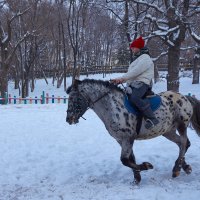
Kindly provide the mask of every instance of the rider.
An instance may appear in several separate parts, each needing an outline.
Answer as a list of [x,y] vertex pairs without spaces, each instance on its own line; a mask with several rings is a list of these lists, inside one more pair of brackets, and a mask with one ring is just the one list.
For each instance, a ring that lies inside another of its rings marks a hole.
[[154,65],[152,59],[150,58],[148,48],[144,47],[145,43],[143,38],[139,37],[131,43],[130,47],[134,55],[134,59],[132,63],[129,65],[128,72],[126,73],[122,76],[118,78],[111,80],[111,82],[118,84],[120,84],[126,82],[127,84],[126,91],[130,100],[132,104],[136,106],[146,119],[145,128],[149,129],[153,127],[159,123],[158,119],[155,116],[149,104],[146,100],[143,99],[144,94],[152,87],[152,80],[154,77]]

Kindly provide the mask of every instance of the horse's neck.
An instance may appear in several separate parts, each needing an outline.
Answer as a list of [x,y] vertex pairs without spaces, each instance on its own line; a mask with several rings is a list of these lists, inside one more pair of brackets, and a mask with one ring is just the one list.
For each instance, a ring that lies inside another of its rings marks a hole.
[[88,100],[89,98],[91,102],[94,102],[104,94],[110,90],[108,89],[106,89],[105,86],[95,84],[87,83],[83,85],[82,84],[81,89],[85,96],[87,96]]
[[111,119],[113,114],[112,110],[114,109],[113,98],[114,95],[116,97],[119,93],[118,91],[114,91],[110,89],[105,86],[96,84],[88,84],[83,86],[84,95],[86,95],[89,100],[90,98],[91,103],[95,103],[90,105],[92,106],[91,107],[101,120],[105,122],[108,118]]

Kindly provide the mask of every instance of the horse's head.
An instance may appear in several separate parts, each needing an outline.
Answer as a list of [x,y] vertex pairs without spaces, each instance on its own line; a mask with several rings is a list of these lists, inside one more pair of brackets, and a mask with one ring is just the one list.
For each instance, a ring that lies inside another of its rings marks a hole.
[[67,94],[69,94],[68,102],[68,106],[67,113],[66,122],[68,122],[71,126],[71,124],[75,124],[79,122],[79,118],[83,116],[84,112],[85,113],[89,106],[89,103],[84,95],[79,90],[78,85],[82,82],[78,80],[74,80],[76,81],[67,89]]

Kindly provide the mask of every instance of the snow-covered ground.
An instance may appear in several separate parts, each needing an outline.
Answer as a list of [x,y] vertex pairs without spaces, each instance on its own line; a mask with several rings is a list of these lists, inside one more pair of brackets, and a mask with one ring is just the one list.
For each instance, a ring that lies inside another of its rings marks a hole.
[[[134,149],[138,164],[144,161],[149,161],[154,165],[154,169],[141,173],[142,179],[140,185],[133,184],[133,176],[131,170],[123,166],[120,161],[120,148],[116,141],[110,137],[102,123],[92,110],[88,110],[84,116],[87,120],[80,120],[79,124],[72,126],[65,123],[67,104],[29,105],[21,105],[12,105],[0,106],[0,200],[107,200],[173,200],[177,199],[184,200],[197,200],[200,195],[200,139],[193,130],[188,129],[188,135],[192,144],[186,155],[187,162],[193,167],[193,173],[187,176],[183,171],[178,178],[171,178],[171,171],[178,154],[178,149],[176,145],[162,137],[157,138],[145,141],[136,141]],[[40,95],[43,90],[48,93],[62,96],[66,95],[62,88],[58,90],[54,87],[38,80],[36,84],[36,89],[32,96]],[[181,78],[180,92],[184,94],[193,93],[200,99],[200,85],[191,85],[191,78]],[[154,91],[158,92],[166,90],[166,83],[164,80],[154,85]],[[18,93],[12,89],[14,84],[10,83],[9,92],[13,95]],[[118,76],[118,73],[113,75],[107,75],[105,79],[109,79]],[[102,74],[88,77],[93,78],[102,79]]]

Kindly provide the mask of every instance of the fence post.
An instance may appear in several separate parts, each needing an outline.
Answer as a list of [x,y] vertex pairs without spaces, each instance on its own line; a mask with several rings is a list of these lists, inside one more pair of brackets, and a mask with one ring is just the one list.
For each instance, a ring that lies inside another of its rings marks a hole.
[[10,105],[11,103],[11,94],[9,94],[8,101]]
[[45,92],[43,90],[42,95],[42,104],[45,104]]
[[37,95],[35,98],[35,104],[37,104]]
[[32,104],[32,98],[30,96],[30,104]]
[[9,93],[5,92],[5,98],[4,96],[5,100],[5,104],[8,104],[8,94]]
[[1,97],[2,99],[1,93],[0,91],[0,104],[2,104],[2,100]]
[[16,96],[14,96],[14,104],[16,104]]
[[52,95],[52,103],[54,103],[54,95]]
[[66,103],[66,97],[65,95],[63,101],[65,105]]
[[46,93],[46,104],[48,104],[49,100],[49,95],[50,94]]
[[58,96],[58,103],[60,103],[60,96]]

